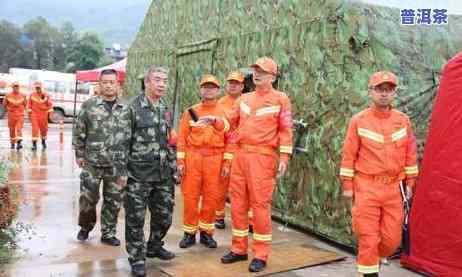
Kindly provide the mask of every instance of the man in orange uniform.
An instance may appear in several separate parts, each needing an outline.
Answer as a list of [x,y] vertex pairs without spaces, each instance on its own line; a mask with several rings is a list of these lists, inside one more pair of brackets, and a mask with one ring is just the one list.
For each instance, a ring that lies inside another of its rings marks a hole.
[[12,92],[7,95],[4,100],[4,106],[8,113],[8,126],[10,131],[10,135],[11,149],[14,149],[16,143],[16,149],[19,150],[22,148],[22,131],[24,119],[24,112],[27,104],[26,99],[24,95],[20,93],[19,86],[19,82],[12,82]]
[[47,146],[46,143],[48,128],[48,121],[49,115],[53,110],[53,106],[50,97],[42,90],[42,86],[41,82],[37,81],[33,85],[35,91],[31,95],[28,102],[28,107],[30,115],[30,119],[32,124],[32,140],[33,144],[32,149],[33,151],[37,150],[37,141],[41,136],[42,144],[42,148],[46,149]]
[[[239,147],[234,154],[230,178],[230,186],[232,229],[233,238],[231,251],[221,258],[222,263],[231,263],[243,260],[247,260],[249,224],[248,219],[248,211],[251,206],[254,212],[253,239],[253,249],[254,258],[249,266],[249,271],[256,272],[264,269],[270,252],[272,236],[271,213],[272,194],[275,184],[276,170],[281,176],[285,173],[288,161],[292,151],[292,125],[291,104],[289,99],[285,93],[273,89],[272,84],[276,80],[277,70],[277,64],[270,58],[264,57],[258,59],[255,64],[251,65],[253,72],[253,80],[256,86],[256,91],[243,95],[228,116],[232,130],[238,129],[238,135],[236,141]],[[279,166],[277,165],[279,155]]]
[[372,102],[371,107],[353,116],[350,122],[345,139],[340,172],[343,188],[343,195],[349,199],[354,199],[354,204],[352,210],[352,228],[358,239],[358,251],[357,266],[360,276],[378,276],[380,258],[392,255],[400,244],[403,219],[403,213],[402,198],[399,185],[402,180],[406,181],[408,198],[412,197],[412,192],[418,172],[416,160],[416,142],[409,118],[404,114],[392,108],[391,104],[396,94],[397,80],[396,76],[390,72],[382,71],[373,74],[370,78],[368,86],[369,96]]
[[[216,218],[215,227],[219,229],[225,229],[225,206],[229,184],[229,175],[233,154],[237,148],[235,141],[238,132],[228,132],[225,136],[226,147],[224,155],[224,160],[222,172],[222,178],[220,187],[220,193],[216,213],[215,212]],[[231,71],[227,78],[226,91],[226,95],[219,99],[218,103],[222,108],[224,110],[225,114],[230,112],[238,98],[240,97],[244,88],[244,75],[239,71]]]
[[[180,123],[177,145],[177,159],[178,173],[182,178],[182,190],[184,203],[183,218],[184,237],[179,244],[180,248],[187,248],[195,244],[197,230],[200,229],[200,243],[209,248],[216,248],[217,244],[213,237],[214,230],[215,212],[219,195],[220,178],[225,142],[225,134],[229,129],[229,125],[224,118],[225,114],[217,102],[220,84],[214,75],[204,75],[200,83],[200,94],[202,99],[201,103],[193,106],[183,113]],[[211,122],[198,119],[207,115]],[[200,212],[198,206],[201,198],[202,202]]]

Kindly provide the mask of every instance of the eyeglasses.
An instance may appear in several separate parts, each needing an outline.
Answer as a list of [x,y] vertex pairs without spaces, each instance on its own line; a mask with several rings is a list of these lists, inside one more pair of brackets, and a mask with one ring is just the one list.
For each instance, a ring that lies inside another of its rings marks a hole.
[[396,91],[396,87],[369,87],[369,90],[372,90],[379,93],[388,93],[390,94],[395,92]]

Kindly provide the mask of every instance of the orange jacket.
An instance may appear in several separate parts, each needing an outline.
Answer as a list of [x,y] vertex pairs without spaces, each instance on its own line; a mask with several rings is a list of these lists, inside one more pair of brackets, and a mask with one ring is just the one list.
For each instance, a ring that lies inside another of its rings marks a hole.
[[[210,150],[210,152],[219,153],[223,152],[225,145],[225,134],[229,129],[229,123],[225,120],[218,120],[211,126],[202,126],[193,121],[188,111],[185,111],[181,117],[178,137],[177,142],[177,161],[179,165],[184,164],[184,160],[187,154],[187,152],[195,149]],[[205,116],[215,116],[225,119],[225,114],[224,112],[215,99],[215,101],[202,102],[193,106],[192,108],[196,114],[198,118]]]
[[[237,136],[237,130],[232,131],[234,132],[227,132],[225,135],[225,139],[226,147],[224,155],[224,159],[227,160],[232,160],[233,156],[233,154],[236,150],[238,146],[236,145],[235,141],[233,142]],[[232,110],[236,102],[239,98],[239,96],[234,96],[226,95],[224,96],[218,100],[218,103],[225,113],[226,114],[230,113]]]
[[8,112],[9,114],[14,115],[23,116],[27,104],[26,97],[20,93],[10,92],[12,93],[7,94],[4,100],[3,104],[5,108]]
[[287,162],[292,151],[292,123],[291,104],[289,99],[285,93],[273,89],[268,92],[256,91],[242,95],[233,108],[233,109],[227,116],[230,122],[231,127],[231,131],[238,130],[235,142],[241,146],[246,145],[271,148],[275,150],[279,148],[280,158],[281,162]]
[[47,94],[43,92],[39,95],[36,91],[30,95],[28,103],[28,108],[29,112],[32,112],[32,114],[48,114],[49,112],[53,112],[53,106],[50,98]]
[[384,112],[371,107],[353,116],[349,125],[343,147],[343,154],[340,171],[340,177],[345,191],[351,191],[353,188],[353,179],[356,174],[361,174],[373,177],[387,177],[401,179],[408,179],[408,185],[412,187],[418,174],[418,170],[416,158],[416,141],[409,118],[404,114],[394,109]]

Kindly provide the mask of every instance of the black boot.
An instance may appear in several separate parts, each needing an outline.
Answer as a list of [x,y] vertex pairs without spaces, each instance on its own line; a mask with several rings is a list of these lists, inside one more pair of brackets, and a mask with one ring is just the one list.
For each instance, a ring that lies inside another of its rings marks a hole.
[[146,257],[151,258],[158,258],[161,260],[170,260],[174,258],[175,254],[167,250],[163,247],[164,242],[160,242],[152,243],[148,242],[147,245]]
[[81,229],[78,234],[77,237],[77,238],[79,241],[83,241],[87,240],[89,235],[89,231],[84,229]]
[[16,146],[16,150],[19,150],[23,148],[22,143],[21,139],[20,141],[19,139]]
[[15,149],[15,143],[11,143],[11,148],[9,149]]
[[259,272],[263,270],[266,266],[266,261],[261,260],[256,258],[254,258],[250,264],[249,267],[249,271],[252,272]]
[[224,219],[219,219],[217,220],[216,220],[215,224],[215,228],[220,229],[225,229],[226,226],[225,221]]
[[209,248],[217,248],[217,243],[213,238],[213,236],[207,233],[202,231],[201,233],[200,231],[200,243],[204,245]]
[[33,140],[32,151],[36,151],[37,149],[37,143],[38,142],[34,141]]
[[363,277],[379,277],[378,273],[370,273],[368,274],[363,274]]
[[132,276],[138,277],[142,277],[146,276],[146,273],[145,264],[136,264],[131,267],[131,270]]
[[249,233],[253,233],[253,225],[249,225],[248,227],[249,229]]
[[221,258],[221,262],[225,264],[235,263],[236,262],[240,261],[244,261],[248,259],[248,255],[242,255],[236,254],[230,251],[230,252],[226,254]]
[[192,246],[196,243],[196,238],[195,234],[184,233],[184,236],[182,240],[180,241],[179,246],[181,248],[188,248]]
[[42,139],[42,149],[46,149],[47,147],[46,140],[44,139]]

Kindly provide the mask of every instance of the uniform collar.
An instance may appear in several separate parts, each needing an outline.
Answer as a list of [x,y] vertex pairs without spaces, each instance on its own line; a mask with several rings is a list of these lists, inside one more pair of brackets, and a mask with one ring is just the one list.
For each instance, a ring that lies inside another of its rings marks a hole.
[[372,104],[370,108],[374,116],[378,118],[388,118],[392,115],[391,114],[392,107],[390,106],[391,107],[387,110],[386,111],[378,110],[375,105]]
[[[98,96],[96,98],[96,103],[99,107],[99,105],[104,105],[104,99],[102,97]],[[122,106],[122,104],[120,103],[118,98],[116,96],[114,106]]]
[[152,102],[150,101],[145,93],[143,93],[141,99],[141,106],[144,108],[153,108],[163,106],[163,102],[161,97],[158,102],[156,104],[152,104]]
[[208,100],[200,102],[202,103],[202,106],[207,107],[212,107],[216,106],[217,102],[216,98],[215,100]]

